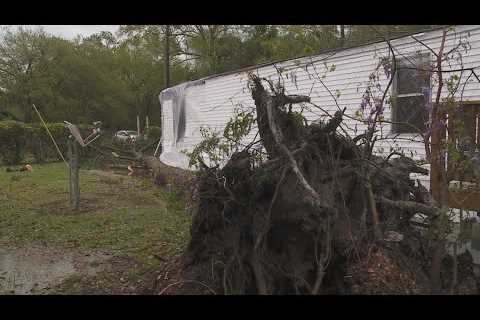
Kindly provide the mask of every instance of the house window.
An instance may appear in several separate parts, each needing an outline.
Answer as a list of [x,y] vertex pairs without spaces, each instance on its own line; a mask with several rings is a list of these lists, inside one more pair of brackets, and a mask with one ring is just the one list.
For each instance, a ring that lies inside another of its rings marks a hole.
[[393,85],[393,92],[395,97],[393,105],[393,124],[392,129],[394,133],[413,133],[424,132],[428,114],[425,106],[426,102],[423,93],[423,89],[430,87],[430,74],[427,70],[429,69],[429,55],[417,56],[408,58],[397,60],[397,70]]

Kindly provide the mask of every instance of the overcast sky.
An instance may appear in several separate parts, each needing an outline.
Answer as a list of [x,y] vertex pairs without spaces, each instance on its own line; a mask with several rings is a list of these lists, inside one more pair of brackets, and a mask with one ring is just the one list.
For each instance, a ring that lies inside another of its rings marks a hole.
[[[77,35],[88,36],[95,33],[102,31],[109,31],[113,33],[117,31],[119,26],[117,25],[39,25],[47,32],[70,40],[75,38]],[[30,27],[34,28],[38,25],[29,25],[26,27]],[[17,26],[11,26],[15,28]]]

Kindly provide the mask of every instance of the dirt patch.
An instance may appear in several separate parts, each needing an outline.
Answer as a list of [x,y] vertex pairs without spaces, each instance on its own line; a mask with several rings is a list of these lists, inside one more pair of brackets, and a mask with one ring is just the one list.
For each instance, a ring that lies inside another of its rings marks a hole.
[[53,201],[45,204],[39,205],[35,211],[40,214],[66,215],[75,215],[95,212],[108,208],[101,199],[97,198],[84,198],[80,200],[80,205],[78,211],[73,211],[69,204],[68,200]]
[[0,294],[20,294],[24,295],[33,294],[41,294],[48,293],[50,289],[69,277],[76,274],[88,274],[93,275],[102,270],[105,262],[110,256],[102,253],[85,253],[52,249],[41,247],[31,247],[29,248],[4,248],[0,249]]
[[85,173],[96,176],[98,177],[100,181],[105,183],[112,184],[120,184],[124,182],[125,182],[125,180],[129,178],[124,175],[117,174],[110,171],[92,170],[86,170]]
[[111,172],[95,170],[88,170],[86,172],[99,180],[99,182],[106,186],[106,190],[101,190],[95,191],[94,195],[84,196],[81,189],[80,202],[80,206],[78,211],[72,211],[71,207],[68,200],[68,194],[65,199],[44,203],[31,209],[40,214],[67,215],[74,215],[101,212],[110,207],[106,202],[105,198],[115,201],[119,200],[134,206],[155,205],[159,202],[154,200],[148,195],[144,195],[138,191],[141,187],[138,181],[134,178],[116,174]]
[[[120,174],[110,171],[88,170],[87,173],[98,178],[100,182],[110,186],[111,192],[103,194],[112,197],[120,197],[125,200],[134,205],[154,205],[158,203],[147,195],[143,195],[137,191],[142,187],[140,181],[135,177],[144,177],[139,175],[128,176],[125,174]],[[96,192],[96,195],[101,194]]]

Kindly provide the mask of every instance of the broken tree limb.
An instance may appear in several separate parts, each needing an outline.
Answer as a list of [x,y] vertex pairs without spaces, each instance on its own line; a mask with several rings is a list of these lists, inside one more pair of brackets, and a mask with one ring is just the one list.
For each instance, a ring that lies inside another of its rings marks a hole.
[[439,209],[435,207],[412,201],[396,200],[391,200],[384,197],[379,197],[378,202],[388,207],[408,211],[415,211],[419,213],[423,214],[431,218],[435,218],[439,213]]
[[128,167],[130,167],[134,169],[147,169],[147,167],[146,166],[136,165],[110,165],[109,168],[112,169],[119,169],[128,170]]
[[331,118],[323,130],[326,132],[335,132],[336,130],[340,125],[343,119],[343,113],[345,112],[345,108],[343,111],[336,111],[333,117],[334,118]]
[[300,170],[297,162],[288,148],[282,143],[283,137],[281,131],[277,127],[274,116],[273,107],[273,99],[268,99],[265,104],[267,112],[269,126],[273,137],[276,143],[283,152],[287,157],[291,167],[293,171],[297,177],[299,182],[303,187],[307,193],[308,197],[312,204],[313,204],[320,209],[331,209],[321,198],[318,194],[308,182]]
[[273,157],[278,154],[280,150],[287,157],[288,161],[300,184],[305,190],[307,194],[307,199],[315,206],[322,210],[331,209],[320,197],[314,189],[308,182],[302,173],[297,162],[288,148],[283,142],[283,135],[281,131],[277,126],[276,120],[276,110],[273,110],[288,103],[308,102],[311,98],[303,96],[281,96],[275,99],[264,89],[259,78],[253,75],[250,75],[254,85],[252,92],[257,108],[257,117],[262,117],[259,121],[259,127],[260,135],[269,155]]
[[383,233],[380,224],[380,219],[377,207],[376,206],[375,196],[374,195],[370,184],[369,181],[366,189],[367,191],[367,197],[369,205],[369,208],[371,212],[373,222],[374,232],[376,239],[379,240],[383,239]]
[[276,145],[269,126],[266,106],[266,102],[269,100],[269,96],[268,92],[264,89],[259,78],[250,74],[250,79],[253,84],[252,92],[252,96],[255,102],[257,118],[258,130],[264,146],[270,159],[275,158],[278,153],[276,149]]
[[310,102],[310,98],[309,96],[297,95],[287,95],[289,96],[283,95],[278,95],[280,96],[276,96],[276,104],[280,107],[282,107],[287,104],[292,104],[305,103]]

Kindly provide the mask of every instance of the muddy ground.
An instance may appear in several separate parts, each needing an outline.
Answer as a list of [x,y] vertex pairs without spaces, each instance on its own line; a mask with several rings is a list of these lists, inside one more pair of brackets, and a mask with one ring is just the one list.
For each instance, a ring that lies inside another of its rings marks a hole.
[[0,293],[5,294],[38,294],[47,293],[53,288],[72,276],[80,274],[92,276],[105,268],[105,263],[111,258],[109,254],[100,252],[84,253],[61,250],[56,250],[45,247],[31,247],[27,248],[0,248],[0,268],[1,272],[0,285]]

